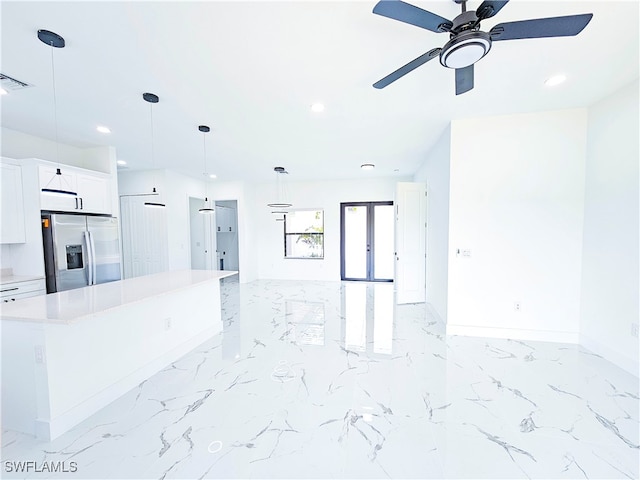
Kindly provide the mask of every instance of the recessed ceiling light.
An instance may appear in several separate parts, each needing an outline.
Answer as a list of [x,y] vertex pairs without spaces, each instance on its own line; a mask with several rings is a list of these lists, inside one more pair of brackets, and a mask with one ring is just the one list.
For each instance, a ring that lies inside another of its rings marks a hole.
[[311,110],[314,112],[319,113],[324,111],[325,109],[325,108],[324,104],[320,103],[315,103],[311,105]]
[[551,77],[550,77],[544,82],[547,87],[556,86],[562,83],[566,80],[566,76],[561,74],[557,75],[555,75]]
[[372,170],[376,167],[375,166],[374,164],[366,163],[361,165],[361,169],[366,170]]
[[119,165],[123,166],[127,164],[127,162],[123,160],[117,160],[117,165]]
[[218,178],[217,177],[217,175],[215,174],[209,174],[209,178],[214,179]]
[[96,129],[98,132],[107,134],[110,133],[111,133],[111,131],[108,127],[102,126],[98,126]]
[[0,95],[6,95],[8,93],[7,90],[3,89],[5,88],[0,88]]

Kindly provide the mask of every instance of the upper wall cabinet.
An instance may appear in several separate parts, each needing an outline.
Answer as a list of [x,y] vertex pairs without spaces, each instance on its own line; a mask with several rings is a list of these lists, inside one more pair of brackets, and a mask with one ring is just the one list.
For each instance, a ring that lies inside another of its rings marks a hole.
[[0,243],[4,244],[13,243],[26,243],[24,219],[24,207],[21,166],[3,162],[1,164],[1,213],[2,223],[0,227]]
[[58,211],[81,213],[111,214],[110,187],[110,179],[109,175],[69,166],[39,165],[39,182],[41,190],[41,210]]
[[216,227],[217,232],[236,232],[236,210],[232,208],[219,205],[216,206],[215,210],[216,214],[215,222],[216,220]]

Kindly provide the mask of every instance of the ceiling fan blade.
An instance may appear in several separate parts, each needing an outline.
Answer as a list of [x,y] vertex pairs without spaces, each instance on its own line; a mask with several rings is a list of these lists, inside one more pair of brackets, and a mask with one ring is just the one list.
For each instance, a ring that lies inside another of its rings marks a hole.
[[509,0],[485,0],[478,8],[476,11],[476,15],[479,20],[481,20],[492,17],[500,11]]
[[491,40],[496,41],[520,39],[570,36],[574,36],[581,32],[591,20],[593,13],[568,16],[547,18],[503,23],[497,25],[490,30]]
[[455,70],[455,79],[456,95],[460,95],[469,91],[474,88],[474,64],[469,65],[469,66]]
[[413,60],[372,85],[377,89],[382,89],[420,66],[431,60],[439,55],[441,48],[435,48]]
[[437,33],[449,31],[453,25],[451,21],[439,16],[435,14],[399,0],[380,0],[373,9],[373,13],[403,22],[417,26]]

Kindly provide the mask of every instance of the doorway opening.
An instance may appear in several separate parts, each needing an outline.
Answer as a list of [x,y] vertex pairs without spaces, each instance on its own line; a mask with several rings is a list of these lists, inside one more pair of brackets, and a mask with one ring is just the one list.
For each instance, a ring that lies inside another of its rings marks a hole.
[[394,277],[394,208],[392,200],[383,202],[359,202],[341,203],[341,280],[392,282]]
[[215,216],[216,226],[215,230],[216,236],[216,269],[221,270],[228,270],[239,271],[239,247],[237,227],[238,223],[237,210],[237,200],[229,200],[223,201],[219,200],[215,202]]
[[190,235],[191,268],[195,270],[211,270],[216,268],[215,263],[216,237],[214,234],[214,215],[200,213],[199,210],[203,207],[204,200],[199,198],[189,197]]

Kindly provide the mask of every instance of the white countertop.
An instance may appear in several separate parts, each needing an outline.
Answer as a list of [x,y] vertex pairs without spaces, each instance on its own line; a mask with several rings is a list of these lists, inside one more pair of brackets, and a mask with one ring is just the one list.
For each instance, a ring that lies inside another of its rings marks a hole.
[[4,321],[20,321],[55,324],[65,324],[74,323],[91,315],[138,302],[152,297],[179,290],[213,280],[218,280],[238,273],[234,271],[183,270],[160,273],[50,294],[37,296],[2,305],[0,317]]

